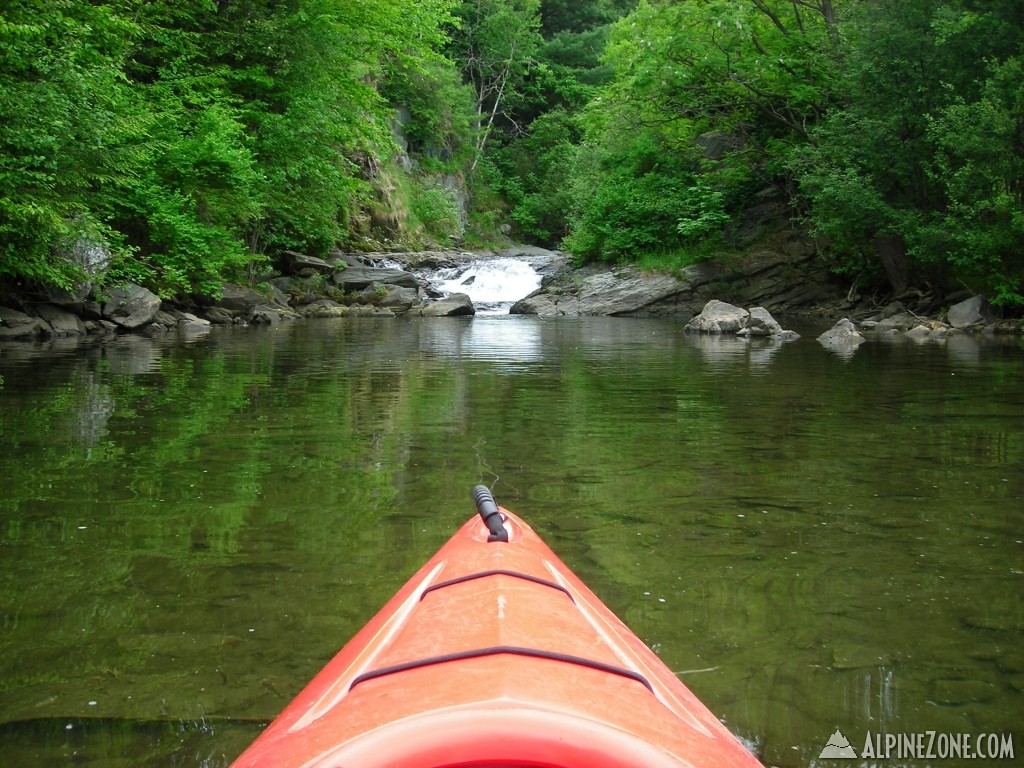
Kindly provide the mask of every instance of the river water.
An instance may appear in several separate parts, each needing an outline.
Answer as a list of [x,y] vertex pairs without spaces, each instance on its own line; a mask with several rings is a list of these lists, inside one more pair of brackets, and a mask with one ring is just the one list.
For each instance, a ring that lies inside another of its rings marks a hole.
[[[268,328],[218,328],[198,339],[123,337],[105,344],[8,345],[0,349],[0,742],[5,766],[225,766],[473,510],[469,488],[486,482],[499,502],[525,517],[560,555],[768,765],[811,766],[837,729],[860,756],[869,735],[925,732],[1011,735],[1018,757],[1024,747],[1024,350],[1018,341],[960,338],[923,344],[877,339],[844,357],[816,343],[817,327],[792,343],[686,336],[674,320],[492,316],[470,318],[309,320]],[[860,761],[858,765],[961,765],[915,759]]]

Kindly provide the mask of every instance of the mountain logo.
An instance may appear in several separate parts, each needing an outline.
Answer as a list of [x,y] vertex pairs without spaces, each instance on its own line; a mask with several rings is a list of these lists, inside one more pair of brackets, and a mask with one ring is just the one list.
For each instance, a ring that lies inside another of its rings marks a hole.
[[844,735],[837,729],[819,755],[819,759],[837,759],[858,758],[856,753]]

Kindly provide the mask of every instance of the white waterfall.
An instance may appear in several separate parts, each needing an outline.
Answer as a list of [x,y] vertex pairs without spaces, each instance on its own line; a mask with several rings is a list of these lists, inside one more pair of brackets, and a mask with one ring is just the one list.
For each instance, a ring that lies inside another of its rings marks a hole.
[[504,257],[474,260],[455,267],[437,270],[428,277],[435,289],[445,294],[464,293],[470,297],[479,314],[507,314],[512,304],[530,294],[541,286],[541,277],[526,260]]

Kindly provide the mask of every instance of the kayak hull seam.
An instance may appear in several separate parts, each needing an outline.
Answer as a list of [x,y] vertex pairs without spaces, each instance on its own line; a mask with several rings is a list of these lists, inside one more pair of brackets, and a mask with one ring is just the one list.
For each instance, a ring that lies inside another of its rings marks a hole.
[[653,686],[644,676],[633,670],[582,657],[552,651],[516,646],[494,646],[485,648],[449,653],[406,662],[368,671],[354,678],[349,688],[349,693],[360,684],[374,679],[415,669],[440,664],[501,654],[508,654],[550,660],[584,667],[627,678],[640,683],[654,694]]

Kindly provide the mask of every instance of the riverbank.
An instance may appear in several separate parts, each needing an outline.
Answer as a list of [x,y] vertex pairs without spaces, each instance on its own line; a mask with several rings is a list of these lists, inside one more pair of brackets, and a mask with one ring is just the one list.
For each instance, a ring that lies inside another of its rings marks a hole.
[[865,330],[914,333],[938,338],[951,333],[1021,334],[1021,321],[1001,319],[981,295],[948,297],[944,306],[926,292],[912,291],[900,297],[863,296],[840,282],[810,252],[762,250],[739,257],[701,262],[673,273],[644,271],[635,267],[601,265],[578,268],[561,252],[521,245],[491,252],[437,251],[350,254],[337,251],[327,260],[290,252],[281,275],[266,275],[249,286],[227,284],[217,296],[164,301],[140,285],[105,288],[101,297],[52,291],[45,295],[8,294],[0,305],[0,341],[29,342],[40,339],[137,333],[153,336],[175,332],[195,336],[215,325],[268,325],[308,317],[472,316],[478,311],[469,293],[473,278],[465,278],[466,291],[440,291],[432,277],[442,273],[458,288],[458,277],[467,265],[491,259],[509,259],[529,265],[539,277],[540,287],[511,305],[510,314],[558,316],[674,317],[687,324],[711,301],[830,322],[848,318]]

